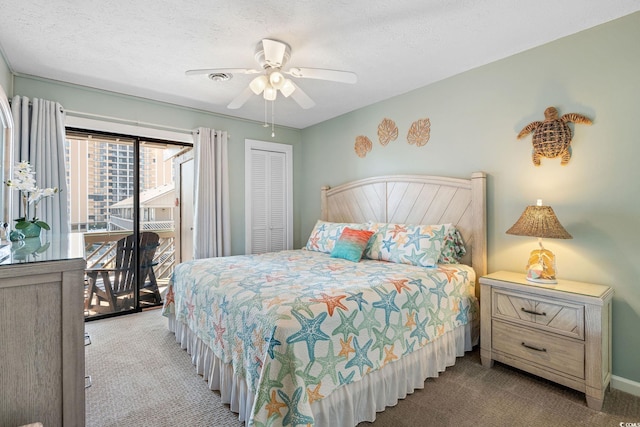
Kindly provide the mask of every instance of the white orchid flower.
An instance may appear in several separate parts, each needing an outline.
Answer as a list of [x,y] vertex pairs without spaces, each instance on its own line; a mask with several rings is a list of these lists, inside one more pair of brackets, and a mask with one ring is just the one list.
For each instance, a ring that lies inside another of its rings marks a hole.
[[[35,176],[32,166],[26,161],[21,161],[14,166],[14,179],[6,181],[6,185],[20,191],[23,207],[24,217],[17,220],[16,228],[18,229],[26,227],[25,223],[29,222],[34,223],[49,231],[49,226],[43,221],[38,220],[36,214],[37,204],[44,198],[52,196],[59,191],[57,187],[41,189],[37,187]],[[30,221],[28,213],[28,204],[34,205],[33,219]]]
[[34,203],[38,203],[41,199],[52,196],[58,192],[58,188],[52,188],[40,189],[36,187],[36,188],[31,191],[28,197],[28,203],[32,204]]

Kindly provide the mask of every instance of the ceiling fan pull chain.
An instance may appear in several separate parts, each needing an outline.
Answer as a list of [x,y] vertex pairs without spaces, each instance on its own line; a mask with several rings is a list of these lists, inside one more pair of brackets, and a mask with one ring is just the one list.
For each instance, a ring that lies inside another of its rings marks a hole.
[[268,127],[267,118],[267,101],[268,100],[264,99],[264,122],[263,127]]
[[272,132],[271,137],[274,138],[275,136],[275,127],[274,120],[275,122],[274,105],[274,101],[271,101],[272,111]]

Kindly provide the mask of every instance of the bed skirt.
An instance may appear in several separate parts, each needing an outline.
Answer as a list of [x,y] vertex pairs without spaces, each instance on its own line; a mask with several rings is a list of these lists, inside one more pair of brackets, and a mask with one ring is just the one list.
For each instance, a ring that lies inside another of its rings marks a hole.
[[[399,400],[404,398],[416,389],[422,389],[427,378],[436,377],[448,367],[455,364],[456,357],[461,357],[479,342],[478,323],[461,326],[447,333],[420,349],[386,365],[383,369],[367,374],[362,380],[348,384],[337,389],[326,397],[311,404],[316,427],[343,425],[354,426],[363,421],[374,422],[377,412],[381,412],[388,406],[395,406]],[[243,378],[234,376],[232,365],[224,363],[214,355],[212,350],[191,331],[185,324],[176,321],[172,313],[168,319],[168,329],[175,333],[176,341],[190,354],[197,371],[208,383],[209,388],[220,392],[222,403],[229,404],[232,411],[239,414],[239,420],[246,422],[250,419],[254,395],[249,390]]]

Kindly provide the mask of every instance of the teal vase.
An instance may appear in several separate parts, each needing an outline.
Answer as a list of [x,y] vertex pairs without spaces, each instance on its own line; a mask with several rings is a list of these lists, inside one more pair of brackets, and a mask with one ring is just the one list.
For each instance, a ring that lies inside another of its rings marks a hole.
[[25,236],[24,235],[21,231],[17,230],[12,230],[9,235],[10,241],[15,242],[17,242],[23,240]]
[[40,236],[41,228],[40,226],[34,223],[30,223],[26,228],[22,229],[21,230],[21,231],[24,235],[25,238],[35,237],[39,237]]

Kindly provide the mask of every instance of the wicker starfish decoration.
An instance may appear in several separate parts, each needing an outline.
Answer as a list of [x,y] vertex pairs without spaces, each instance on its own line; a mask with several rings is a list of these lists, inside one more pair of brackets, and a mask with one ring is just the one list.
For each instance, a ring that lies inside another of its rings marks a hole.
[[592,124],[591,119],[576,113],[569,113],[558,117],[558,112],[556,108],[552,107],[548,107],[544,112],[545,120],[532,122],[522,129],[518,135],[519,140],[533,131],[533,136],[532,140],[533,146],[532,158],[534,165],[540,166],[540,157],[550,158],[561,157],[561,165],[566,165],[569,161],[571,157],[571,149],[570,145],[572,137],[572,132],[568,125],[569,122],[584,124]]

